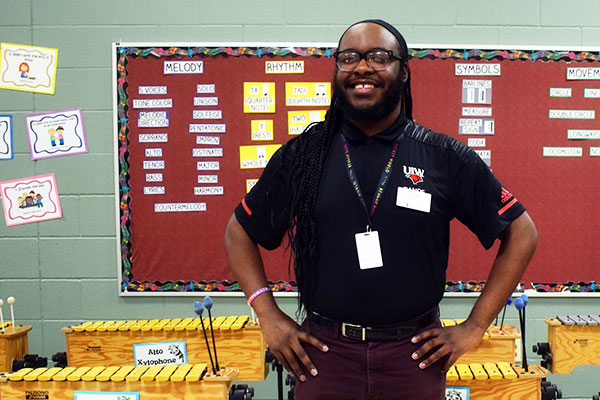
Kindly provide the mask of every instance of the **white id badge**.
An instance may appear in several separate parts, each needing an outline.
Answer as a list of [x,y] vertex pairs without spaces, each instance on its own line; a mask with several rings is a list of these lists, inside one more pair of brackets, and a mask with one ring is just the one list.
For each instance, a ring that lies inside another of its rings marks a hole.
[[377,230],[355,234],[356,246],[359,260],[360,270],[382,267],[383,265],[382,257],[378,233]]
[[396,205],[402,207],[412,209],[423,212],[429,213],[431,208],[431,201],[432,197],[430,193],[414,190],[404,187],[398,187]]

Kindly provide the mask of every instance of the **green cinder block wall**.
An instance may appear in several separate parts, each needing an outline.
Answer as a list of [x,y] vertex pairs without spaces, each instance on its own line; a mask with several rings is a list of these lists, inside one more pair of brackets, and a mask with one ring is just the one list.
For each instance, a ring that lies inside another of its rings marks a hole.
[[[111,43],[149,41],[172,42],[335,42],[349,24],[365,18],[383,18],[392,23],[405,35],[409,44],[518,45],[568,46],[600,46],[600,2],[593,0],[423,0],[419,1],[387,0],[372,1],[274,0],[253,1],[233,0],[208,1],[204,0],[0,0],[0,42],[59,48],[55,95],[46,95],[0,89],[0,113],[13,115],[14,160],[0,162],[0,181],[55,172],[63,210],[63,219],[7,228],[0,220],[0,298],[16,297],[15,314],[18,323],[34,326],[29,335],[29,352],[48,356],[65,349],[64,326],[86,320],[100,320],[183,317],[191,315],[192,298],[170,297],[123,298],[117,295],[117,263],[115,231],[112,105]],[[87,154],[36,161],[31,161],[24,122],[25,115],[71,108],[82,108],[89,150]],[[536,297],[529,300],[527,325],[528,361],[539,364],[539,357],[531,352],[531,344],[548,340],[544,317],[560,314],[600,313],[599,298]],[[548,379],[559,386],[565,398],[589,398],[600,391],[600,366],[580,366],[569,375],[550,375]],[[446,297],[442,303],[442,317],[465,319],[474,301],[471,297]],[[215,299],[218,315],[241,315],[249,312],[242,297],[220,297]],[[276,374],[272,372],[265,382],[252,382],[256,399],[277,399]],[[278,300],[286,312],[294,315],[297,299],[285,297]],[[518,324],[516,310],[507,311],[508,323]]]

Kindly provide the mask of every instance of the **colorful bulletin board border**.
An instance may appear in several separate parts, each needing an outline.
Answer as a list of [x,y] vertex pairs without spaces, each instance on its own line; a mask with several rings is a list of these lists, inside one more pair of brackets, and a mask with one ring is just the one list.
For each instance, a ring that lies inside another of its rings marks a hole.
[[[241,292],[238,282],[220,281],[193,281],[139,282],[132,279],[130,215],[130,197],[128,152],[129,134],[128,120],[127,63],[128,57],[165,57],[170,56],[191,57],[195,56],[260,57],[293,55],[297,57],[332,57],[336,45],[317,47],[298,47],[254,46],[224,47],[146,46],[142,43],[129,46],[122,44],[115,44],[115,62],[117,79],[116,86],[116,126],[118,151],[116,162],[118,168],[117,187],[118,191],[119,223],[120,268],[119,275],[122,293],[201,292]],[[409,58],[414,59],[495,60],[548,61],[596,61],[600,59],[600,53],[584,51],[524,50],[432,49],[409,48]],[[485,287],[485,282],[447,282],[445,292],[479,292]],[[292,281],[269,282],[273,292],[295,292],[297,288],[296,283]],[[537,283],[533,286],[538,290],[544,286],[534,286],[547,284]],[[581,289],[594,287],[582,284]],[[549,285],[564,285],[555,283]]]
[[9,160],[13,158],[12,130],[12,116],[8,115],[0,115],[0,160]]
[[32,115],[26,116],[26,124],[32,160],[85,153],[89,152],[88,151],[82,115],[80,108]]
[[[129,142],[128,136],[129,132],[127,109],[127,57],[156,57],[181,56],[192,57],[196,55],[210,56],[255,57],[280,56],[293,55],[299,57],[332,57],[334,48],[316,47],[185,47],[124,47],[117,47],[116,68],[117,72],[117,85],[116,90],[117,104],[118,160],[118,181],[120,218],[119,222],[121,267],[120,274],[121,288],[122,292],[148,292],[152,293],[169,292],[242,292],[237,282],[217,281],[138,282],[132,280],[130,214],[128,146]],[[270,286],[274,292],[295,292],[297,287],[295,282],[271,282]]]
[[0,47],[0,88],[12,90],[25,91],[47,94],[54,94],[58,52],[58,49],[54,48],[37,47],[17,44],[2,43]]
[[54,174],[43,175],[0,182],[0,190],[6,225],[10,226],[61,218],[62,214],[59,197]]

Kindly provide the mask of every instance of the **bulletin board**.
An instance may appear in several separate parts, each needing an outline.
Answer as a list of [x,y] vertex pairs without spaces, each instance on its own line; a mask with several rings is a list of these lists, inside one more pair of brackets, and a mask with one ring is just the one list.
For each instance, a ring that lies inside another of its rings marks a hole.
[[[114,45],[115,156],[120,294],[215,292],[240,291],[227,265],[224,247],[225,227],[236,205],[256,182],[268,160],[278,147],[299,133],[311,122],[322,120],[330,102],[334,64],[332,44],[269,45],[177,44],[127,43]],[[600,174],[600,55],[597,49],[535,50],[423,48],[410,48],[414,120],[438,132],[446,133],[473,147],[503,184],[526,206],[539,232],[538,250],[523,279],[524,287],[545,291],[600,291],[595,285],[600,273],[595,261],[600,258],[600,246],[593,229],[600,220],[600,211],[596,204]],[[472,233],[453,220],[447,291],[481,291],[499,245],[486,252]],[[289,255],[284,250],[262,251],[267,275],[274,292],[296,291]],[[415,282],[396,282],[398,288]]]

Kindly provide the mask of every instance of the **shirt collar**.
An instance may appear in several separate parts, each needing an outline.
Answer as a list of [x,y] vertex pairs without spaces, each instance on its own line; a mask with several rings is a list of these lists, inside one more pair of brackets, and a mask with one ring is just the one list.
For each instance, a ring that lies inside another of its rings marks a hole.
[[[372,136],[373,138],[388,142],[394,141],[403,131],[404,126],[409,121],[403,111],[394,122],[386,129]],[[370,139],[367,135],[348,120],[345,116],[341,128],[341,132],[347,139],[359,141]]]

